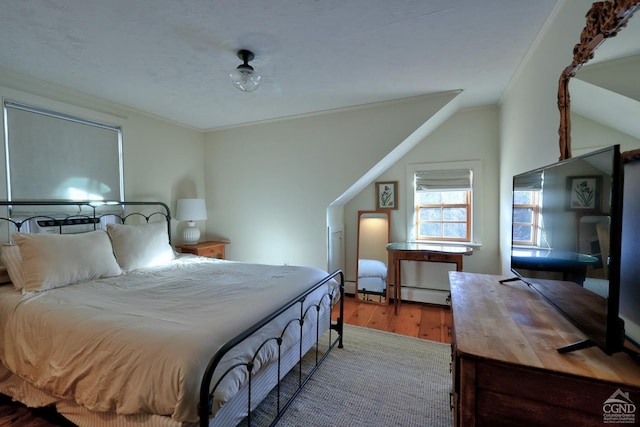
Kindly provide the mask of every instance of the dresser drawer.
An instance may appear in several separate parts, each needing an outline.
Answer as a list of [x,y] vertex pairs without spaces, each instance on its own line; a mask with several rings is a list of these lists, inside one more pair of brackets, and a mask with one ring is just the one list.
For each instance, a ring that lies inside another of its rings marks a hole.
[[185,244],[183,245],[176,245],[176,248],[183,253],[188,253],[200,256],[222,259],[225,259],[225,246],[231,242],[225,241],[205,241],[190,245]]
[[197,254],[198,255],[208,257],[224,259],[225,248],[221,245],[222,246],[209,247],[200,249]]

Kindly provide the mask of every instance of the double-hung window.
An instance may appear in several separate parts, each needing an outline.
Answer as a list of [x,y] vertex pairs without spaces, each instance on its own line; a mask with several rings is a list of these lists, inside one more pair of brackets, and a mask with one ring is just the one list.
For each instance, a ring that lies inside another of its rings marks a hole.
[[542,174],[540,174],[523,177],[519,177],[514,181],[513,204],[513,244],[525,246],[539,246],[541,238],[541,229],[540,224],[542,220],[540,213],[541,204]]
[[414,204],[415,238],[420,241],[463,242],[471,242],[472,238],[472,209],[473,173],[472,169],[452,169],[450,170],[440,170],[418,171],[414,172]]

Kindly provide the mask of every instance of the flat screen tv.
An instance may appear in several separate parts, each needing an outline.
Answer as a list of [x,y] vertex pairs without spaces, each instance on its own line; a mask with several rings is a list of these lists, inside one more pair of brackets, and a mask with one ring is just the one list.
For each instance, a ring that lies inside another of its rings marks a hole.
[[623,178],[623,170],[619,145],[607,148],[514,176],[513,181],[511,269],[516,276],[541,295],[584,333],[588,339],[559,348],[560,353],[576,350],[596,345],[608,354],[623,350],[625,335],[624,323],[619,316]]

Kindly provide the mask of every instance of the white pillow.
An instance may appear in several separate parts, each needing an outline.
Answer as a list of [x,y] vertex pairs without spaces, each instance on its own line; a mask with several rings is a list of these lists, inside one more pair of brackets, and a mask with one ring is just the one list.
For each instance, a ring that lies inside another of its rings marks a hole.
[[22,259],[22,271],[25,291],[41,291],[104,277],[118,276],[122,272],[115,259],[107,234],[101,230],[86,233],[61,235],[57,234],[34,234],[14,233],[12,239],[19,246]]
[[24,282],[22,272],[22,259],[19,246],[7,244],[2,245],[1,255],[2,261],[7,270],[12,283],[16,290],[21,290],[24,286]]
[[171,261],[175,258],[175,254],[169,243],[167,224],[166,222],[156,222],[148,224],[136,225],[108,224],[107,229],[117,261],[123,270],[132,270],[161,265]]
[[379,277],[386,280],[387,271],[387,267],[385,263],[381,261],[373,259],[358,259],[358,277]]

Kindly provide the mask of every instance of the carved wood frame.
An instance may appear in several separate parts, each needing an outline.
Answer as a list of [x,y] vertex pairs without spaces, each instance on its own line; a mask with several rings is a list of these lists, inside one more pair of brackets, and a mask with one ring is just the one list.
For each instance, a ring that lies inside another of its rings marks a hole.
[[586,25],[581,34],[579,43],[574,46],[572,63],[564,69],[559,80],[558,97],[558,107],[560,111],[559,143],[560,155],[560,160],[571,158],[571,134],[570,111],[570,99],[568,87],[570,80],[583,65],[593,58],[594,52],[607,38],[614,37],[626,24],[635,11],[640,8],[640,0],[610,0],[595,2],[586,15]]

